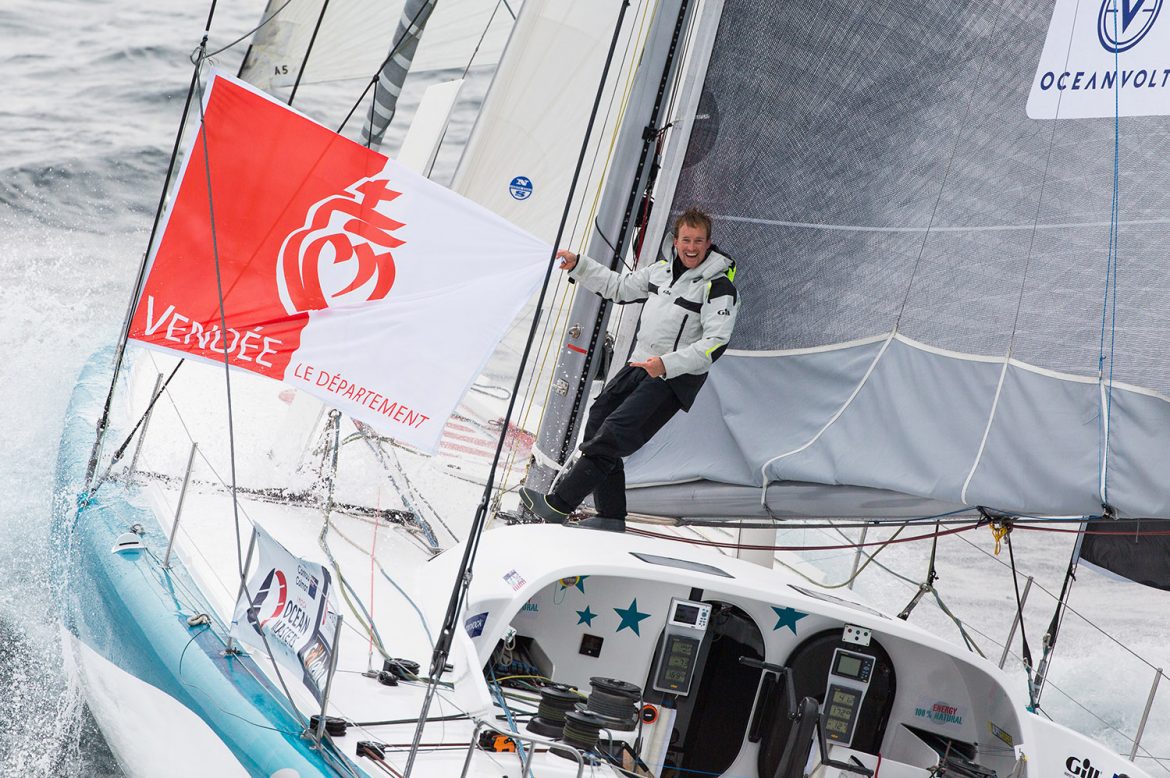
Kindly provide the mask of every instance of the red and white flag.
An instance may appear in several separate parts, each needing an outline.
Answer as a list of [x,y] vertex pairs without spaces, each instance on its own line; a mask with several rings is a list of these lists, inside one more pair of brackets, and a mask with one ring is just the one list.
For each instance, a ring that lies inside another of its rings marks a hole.
[[[230,365],[281,380],[402,441],[433,452],[445,422],[539,282],[552,248],[478,205],[329,130],[245,84],[221,74],[212,75],[205,102],[203,128],[189,148],[176,195],[151,258],[149,273],[130,326],[130,337],[149,346],[222,364],[225,347]],[[226,330],[221,325],[220,286]]]

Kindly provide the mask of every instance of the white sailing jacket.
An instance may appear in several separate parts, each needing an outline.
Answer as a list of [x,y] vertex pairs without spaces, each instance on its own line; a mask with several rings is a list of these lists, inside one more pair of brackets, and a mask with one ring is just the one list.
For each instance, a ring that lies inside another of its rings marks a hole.
[[723,353],[734,329],[738,307],[738,297],[733,281],[736,263],[713,247],[697,268],[687,269],[676,278],[670,261],[665,259],[631,272],[619,274],[582,255],[569,276],[600,296],[620,303],[645,302],[631,361],[643,361],[652,356],[660,356],[666,369],[666,377],[685,408],[689,409],[712,363]]

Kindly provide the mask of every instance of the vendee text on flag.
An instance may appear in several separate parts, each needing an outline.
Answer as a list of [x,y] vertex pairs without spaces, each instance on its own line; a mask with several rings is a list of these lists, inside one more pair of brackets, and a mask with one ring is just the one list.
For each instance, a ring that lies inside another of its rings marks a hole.
[[131,320],[129,337],[146,346],[275,378],[316,397],[384,433],[427,451],[436,450],[444,424],[544,274],[552,248],[474,203],[311,120],[253,88],[221,73],[214,73],[207,90],[201,132],[195,133]]

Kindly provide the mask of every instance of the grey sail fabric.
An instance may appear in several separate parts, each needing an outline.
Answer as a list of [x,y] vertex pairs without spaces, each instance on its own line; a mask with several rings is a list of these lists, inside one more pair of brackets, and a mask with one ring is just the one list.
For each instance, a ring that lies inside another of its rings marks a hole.
[[424,29],[435,5],[436,0],[406,0],[392,46],[376,80],[373,99],[362,133],[362,142],[373,148],[379,148],[385,133],[395,113],[398,99],[404,84]]
[[[901,494],[906,516],[977,505],[1034,515],[1094,515],[1108,502],[1122,515],[1170,517],[1164,480],[1170,461],[1170,118],[1114,118],[1032,121],[1024,110],[1052,13],[1052,5],[996,2],[794,2],[775,5],[726,0],[672,211],[695,205],[714,215],[715,239],[738,262],[741,315],[734,338],[691,414],[680,415],[627,464],[631,510],[695,516],[735,515],[729,505],[763,515],[888,515]],[[1118,173],[1116,307],[1108,284],[1116,136]]]

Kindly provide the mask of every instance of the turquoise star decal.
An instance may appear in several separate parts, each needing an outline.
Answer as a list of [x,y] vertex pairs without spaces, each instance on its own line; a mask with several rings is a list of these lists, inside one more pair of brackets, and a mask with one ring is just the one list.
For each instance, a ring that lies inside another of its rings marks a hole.
[[649,617],[650,613],[643,613],[638,611],[637,602],[636,597],[627,609],[613,609],[619,616],[621,621],[616,631],[619,632],[627,628],[631,629],[634,633],[640,637],[640,632],[639,625],[641,621]]
[[772,606],[773,611],[775,612],[778,618],[773,630],[778,630],[784,627],[788,627],[794,635],[797,634],[796,622],[809,614],[798,611],[791,607],[781,608]]
[[577,588],[581,593],[585,593],[584,581],[590,576],[586,575],[581,576],[573,576],[561,579],[560,579],[559,583],[561,591],[571,588]]
[[597,617],[597,614],[592,613],[588,605],[584,610],[576,611],[576,612],[579,617],[578,625],[583,623],[587,626],[591,627],[593,619]]

